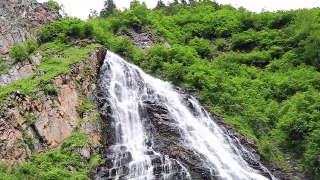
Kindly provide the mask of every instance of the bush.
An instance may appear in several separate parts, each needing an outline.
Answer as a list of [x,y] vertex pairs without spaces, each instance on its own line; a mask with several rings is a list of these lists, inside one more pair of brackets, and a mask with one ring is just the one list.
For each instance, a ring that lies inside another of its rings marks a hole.
[[45,84],[43,88],[42,88],[46,95],[53,96],[57,96],[59,92],[59,91],[54,85],[50,84],[46,84],[46,86]]
[[190,40],[189,45],[195,49],[202,58],[212,59],[211,58],[213,53],[213,49],[211,44],[209,40],[201,38],[195,37],[194,39]]
[[34,52],[38,47],[38,46],[37,42],[33,39],[28,39],[25,44],[26,46],[27,52],[30,54]]
[[29,59],[29,57],[28,48],[24,45],[18,44],[16,44],[12,46],[9,53],[10,58],[14,59],[19,62],[25,61]]
[[87,134],[83,132],[77,132],[72,134],[71,135],[71,136],[66,139],[62,144],[61,146],[62,150],[66,151],[71,151],[75,148],[79,147],[83,147],[86,144],[90,144],[90,140]]
[[60,11],[61,9],[61,7],[56,1],[52,0],[48,0],[48,4],[50,8],[55,10]]
[[216,44],[215,42],[217,50],[222,51],[224,50],[226,45],[225,44],[225,40],[223,38],[220,38],[216,39]]
[[257,45],[257,37],[256,32],[250,29],[250,30],[247,31],[239,34],[234,34],[231,39],[232,47],[235,50],[250,50],[255,46]]
[[0,74],[4,74],[8,72],[9,70],[9,68],[7,64],[5,64],[5,60],[1,58],[0,59]]
[[87,38],[91,38],[93,34],[93,29],[92,25],[79,19],[75,18],[70,18],[72,19],[62,19],[54,22],[49,25],[44,26],[38,31],[37,35],[37,39],[40,45],[47,42],[57,40],[60,42],[64,42],[64,43],[68,42],[71,38],[81,38],[79,39]]

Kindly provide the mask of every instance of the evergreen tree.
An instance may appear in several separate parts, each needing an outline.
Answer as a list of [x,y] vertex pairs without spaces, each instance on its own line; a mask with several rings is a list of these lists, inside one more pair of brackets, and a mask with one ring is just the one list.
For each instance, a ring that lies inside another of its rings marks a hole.
[[90,9],[89,16],[88,14],[88,19],[95,18],[98,16],[98,12],[96,10]]
[[162,0],[158,0],[157,4],[155,8],[158,9],[166,7],[166,6]]
[[107,17],[111,15],[116,8],[116,6],[113,0],[106,0],[104,3],[104,8],[101,10],[100,15],[102,17]]
[[[139,0],[132,0],[130,3],[130,9],[133,9],[141,4]],[[144,2],[143,1],[143,3],[144,3]]]
[[183,4],[187,4],[187,1],[185,0],[181,0],[182,5]]

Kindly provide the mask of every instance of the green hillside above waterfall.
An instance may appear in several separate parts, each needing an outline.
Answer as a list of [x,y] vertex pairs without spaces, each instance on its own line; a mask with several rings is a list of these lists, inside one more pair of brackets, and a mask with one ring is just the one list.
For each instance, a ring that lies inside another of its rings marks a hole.
[[[320,71],[320,9],[286,11],[273,13],[265,12],[258,14],[250,12],[243,8],[237,9],[230,6],[218,5],[210,1],[206,0],[189,4],[179,4],[175,3],[165,6],[160,2],[155,9],[150,10],[143,4],[132,2],[130,9],[121,12],[113,9],[112,14],[102,13],[106,18],[94,18],[87,21],[93,28],[93,37],[100,43],[134,63],[153,75],[158,76],[179,86],[189,89],[196,89],[201,100],[211,111],[220,115],[237,130],[247,136],[254,139],[260,152],[265,158],[270,159],[290,171],[285,159],[286,155],[297,160],[301,171],[316,175],[320,173]],[[135,48],[127,36],[114,36],[118,32],[138,27],[142,27],[151,34],[155,31],[160,32],[161,36],[157,36],[159,43],[144,52]],[[160,40],[162,36],[172,47],[166,48]]]
[[[170,3],[167,7],[160,2],[156,8],[150,11],[145,5],[132,1],[130,9],[121,12],[111,8],[112,13],[102,13],[106,17],[88,19],[87,24],[92,26],[94,39],[142,68],[148,72],[187,89],[196,89],[202,102],[207,108],[221,116],[239,132],[253,139],[264,158],[271,160],[288,171],[298,171],[291,169],[285,158],[289,157],[296,160],[300,171],[319,176],[320,170],[320,44],[320,9],[288,11],[253,13],[243,8],[237,9],[230,6],[220,5],[207,0],[187,4]],[[140,28],[142,26],[149,34],[154,34],[158,43],[146,51],[136,49],[132,44],[129,37],[115,35],[120,32],[126,32],[130,28]],[[172,47],[165,47],[161,38],[165,39]],[[104,10],[110,11],[110,7]]]
[[[191,3],[179,3],[175,1],[167,6],[160,1],[155,9],[148,9],[145,4],[141,4],[137,1],[132,2],[130,8],[123,11],[118,10],[109,0],[100,15],[93,12],[88,20],[84,21],[68,17],[44,26],[37,33],[36,40],[22,45],[16,45],[11,49],[10,56],[18,61],[28,58],[32,52],[46,51],[49,55],[54,48],[56,56],[63,56],[63,51],[69,56],[73,52],[81,54],[81,59],[88,50],[79,52],[70,47],[77,41],[77,46],[81,49],[83,44],[92,42],[103,45],[108,49],[120,55],[149,73],[192,92],[196,92],[202,103],[207,109],[221,117],[238,132],[254,140],[261,155],[277,167],[281,167],[288,172],[300,171],[314,177],[320,177],[320,8],[286,11],[254,13],[242,8],[237,9],[227,5],[219,5],[209,0],[191,1]],[[83,163],[76,166],[79,173],[63,175],[58,168],[66,168],[70,164],[75,164],[73,157],[64,157],[63,151],[69,152],[67,148],[62,148],[51,153],[35,156],[30,163],[15,171],[13,175],[8,175],[8,179],[15,176],[19,179],[25,170],[34,174],[44,158],[48,164],[40,170],[44,178],[57,177],[70,178],[74,175],[81,179],[85,179],[90,173],[89,163]],[[48,60],[42,65],[48,72],[53,73],[45,76],[45,82],[49,82],[56,76],[63,73],[64,67],[76,62],[72,57],[63,61],[57,65]],[[150,48],[140,49],[135,46],[128,34],[130,30],[142,31],[152,38],[154,43]],[[33,83],[33,87],[25,87],[22,80],[12,85],[1,89],[0,94],[0,102],[18,87],[24,87],[21,93],[32,94],[34,88],[42,82]],[[45,171],[48,167],[53,168],[55,176],[46,175]],[[66,165],[61,162],[62,158],[67,158],[70,163]],[[0,71],[8,68],[3,66],[0,58]],[[0,165],[0,174],[5,171]]]

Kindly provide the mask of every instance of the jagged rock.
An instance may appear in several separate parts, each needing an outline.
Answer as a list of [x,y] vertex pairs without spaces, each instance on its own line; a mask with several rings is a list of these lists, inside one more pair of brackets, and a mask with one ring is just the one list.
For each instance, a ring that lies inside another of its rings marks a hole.
[[127,32],[123,32],[119,30],[116,34],[120,36],[125,35],[129,36],[131,38],[131,42],[138,48],[144,50],[146,50],[150,48],[156,44],[157,42],[156,37],[159,37],[160,40],[157,41],[160,41],[166,48],[170,48],[171,46],[162,36],[159,32],[149,33],[151,32],[146,31],[143,27],[139,26],[136,26],[128,28]]
[[[79,149],[79,153],[86,159],[89,159],[93,152],[97,151],[101,145],[101,125],[96,111],[86,112],[80,119],[77,109],[81,103],[80,94],[86,94],[87,98],[91,98],[91,93],[95,88],[94,84],[98,68],[104,59],[106,51],[104,48],[97,48],[88,54],[88,60],[79,63],[73,66],[71,76],[82,76],[78,81],[69,75],[61,75],[55,78],[53,84],[57,90],[57,96],[51,96],[45,95],[41,90],[35,94],[41,98],[33,100],[27,96],[16,90],[10,95],[11,101],[0,104],[0,162],[13,163],[17,161],[24,161],[30,154],[31,150],[36,153],[48,151],[60,145],[62,141],[68,137],[74,131],[79,130],[87,133],[93,142],[92,146],[85,146],[85,148]],[[24,138],[31,137],[31,147],[24,145]],[[26,114],[35,122],[28,122],[24,115]],[[84,67],[88,68],[86,74],[82,74]],[[80,125],[80,120],[85,121]],[[80,88],[85,86],[85,88]]]
[[137,48],[142,49],[148,49],[153,46],[155,45],[152,35],[148,34],[144,29],[140,28],[138,29],[140,30],[132,29],[134,28],[129,28],[127,33],[128,33],[131,38],[132,42]]
[[41,54],[38,53],[36,54],[32,56],[31,56],[30,60],[31,59],[32,64],[37,65],[39,65],[41,62],[42,58]]
[[[59,13],[54,10],[50,9],[47,3],[38,3],[34,0],[1,0],[0,3],[0,58],[4,58],[8,56],[8,53],[12,45],[21,43],[25,41],[29,38],[33,38],[36,31],[42,24],[46,24],[51,22],[60,18]],[[8,74],[0,74],[0,88],[12,83],[13,82],[27,77],[33,74],[35,67],[40,64],[42,58],[40,54],[37,54],[31,57],[31,61],[16,64],[15,66],[10,68]]]
[[15,81],[25,78],[33,74],[35,67],[36,67],[35,64],[28,62],[22,62],[24,63],[19,62],[19,63],[15,65],[15,66],[11,68],[7,74],[1,74],[0,77],[0,88],[1,88],[10,84]]
[[26,158],[28,157],[28,152],[22,145],[23,133],[19,130],[19,126],[17,122],[12,119],[14,118],[9,116],[6,114],[2,114],[4,113],[0,112],[0,162],[5,162],[22,161]]
[[48,110],[41,113],[38,118],[35,122],[35,127],[37,132],[39,132],[40,136],[46,141],[50,148],[56,147],[65,139],[75,130],[76,126],[80,119],[76,109],[79,104],[79,95],[74,85],[69,81],[67,76],[60,76],[55,80],[56,86],[60,88],[60,92],[56,101],[51,101],[51,104],[47,104],[45,109]]
[[28,38],[32,38],[38,28],[43,24],[49,23],[60,18],[61,17],[57,11],[50,9],[47,3],[38,3],[34,0],[1,0],[0,3],[0,57],[5,57],[9,51],[11,46],[16,43],[20,43],[24,42]]

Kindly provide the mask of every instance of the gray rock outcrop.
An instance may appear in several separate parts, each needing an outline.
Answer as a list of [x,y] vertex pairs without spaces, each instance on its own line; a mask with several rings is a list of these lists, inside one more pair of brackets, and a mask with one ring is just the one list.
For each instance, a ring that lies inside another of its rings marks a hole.
[[[30,156],[31,152],[36,153],[45,152],[57,147],[68,137],[75,131],[81,131],[87,133],[92,142],[92,147],[87,147],[83,149],[79,149],[80,154],[87,158],[91,156],[95,149],[99,149],[101,138],[101,133],[99,117],[95,109],[81,114],[76,110],[83,104],[83,98],[90,99],[95,88],[95,81],[97,70],[104,58],[106,52],[104,48],[97,48],[88,54],[88,59],[72,66],[71,75],[61,75],[55,78],[51,86],[57,90],[56,95],[45,94],[39,90],[38,95],[39,99],[33,99],[17,91],[13,92],[10,97],[11,101],[4,102],[0,104],[0,162],[5,162],[10,164],[23,161]],[[85,67],[88,73],[82,73]]]
[[49,7],[47,3],[37,3],[36,0],[1,0],[0,3],[0,57],[6,57],[10,49],[13,44],[25,42],[27,38],[32,38],[37,30],[41,25],[49,23],[60,18],[59,13]]

